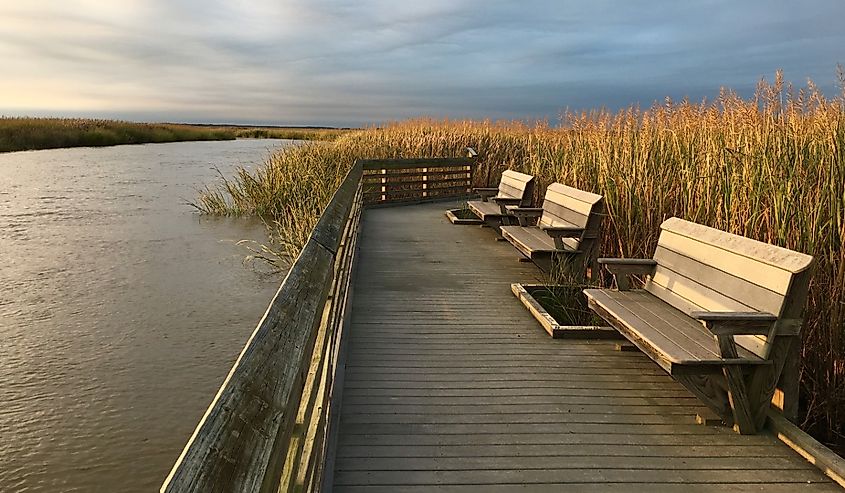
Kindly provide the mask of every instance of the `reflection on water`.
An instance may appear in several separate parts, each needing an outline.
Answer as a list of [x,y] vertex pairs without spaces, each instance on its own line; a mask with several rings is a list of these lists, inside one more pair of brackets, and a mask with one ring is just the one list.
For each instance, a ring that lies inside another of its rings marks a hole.
[[197,187],[215,180],[214,166],[226,173],[235,165],[252,166],[262,161],[268,150],[287,141],[243,140],[55,150],[0,154],[0,491],[152,491],[161,483],[275,291],[280,278],[241,266],[247,250],[235,244],[240,238],[263,240],[263,226],[252,221],[199,217],[187,204]]

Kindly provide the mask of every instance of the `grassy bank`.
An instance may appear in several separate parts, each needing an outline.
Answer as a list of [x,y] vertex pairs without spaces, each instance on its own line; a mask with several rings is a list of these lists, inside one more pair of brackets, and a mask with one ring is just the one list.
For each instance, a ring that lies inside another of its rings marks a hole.
[[303,127],[230,127],[238,138],[266,138],[316,141],[331,141],[335,140],[342,135],[351,131],[351,129],[333,128]]
[[502,169],[513,168],[537,176],[539,198],[547,184],[557,181],[605,195],[608,213],[601,248],[602,256],[642,257],[652,255],[661,221],[673,215],[814,255],[818,262],[812,285],[802,340],[802,427],[828,443],[840,441],[845,433],[845,183],[845,94],[828,100],[811,86],[800,91],[784,88],[778,80],[772,85],[762,84],[753,98],[744,100],[727,90],[713,104],[670,103],[643,110],[635,108],[613,114],[603,111],[565,115],[562,127],[484,122],[413,121],[345,134],[330,143],[314,143],[282,151],[253,173],[243,170],[217,187],[209,188],[199,199],[198,206],[211,214],[260,214],[275,224],[279,253],[295,253],[354,158],[458,156],[467,145],[479,150],[479,161],[475,177],[477,184],[495,184]]
[[0,152],[57,148],[169,142],[209,140],[228,140],[236,138],[234,132],[226,129],[208,128],[188,125],[135,123],[109,120],[38,118],[0,118]]

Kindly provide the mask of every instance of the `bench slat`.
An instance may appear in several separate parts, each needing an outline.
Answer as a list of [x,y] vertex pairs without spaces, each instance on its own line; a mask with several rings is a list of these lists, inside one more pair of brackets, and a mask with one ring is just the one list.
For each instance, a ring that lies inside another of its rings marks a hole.
[[658,244],[700,262],[738,277],[782,295],[787,293],[792,275],[790,271],[782,269],[704,242],[678,234],[670,230],[663,229],[659,239]]
[[568,208],[565,206],[546,199],[543,204],[544,213],[541,219],[541,224],[552,224],[556,222],[561,222],[583,228],[587,225],[588,216]]
[[546,192],[545,199],[552,203],[558,204],[568,209],[575,211],[584,216],[588,216],[591,211],[594,203],[601,199],[601,196],[596,196],[595,200],[591,202],[585,202],[570,195],[574,189],[561,184],[556,183],[549,186]]
[[[742,304],[750,307],[754,311],[760,311],[778,314],[783,303],[783,295],[703,263],[676,252],[662,245],[658,245],[653,258],[660,264],[676,272],[685,272],[688,278],[691,272],[695,274],[692,278],[699,283],[718,287],[718,291],[724,295],[735,300],[742,300]],[[704,308],[710,310],[709,306]]]
[[522,198],[523,194],[523,190],[519,188],[514,187],[503,182],[499,186],[499,191],[498,195],[503,197]]
[[[545,254],[559,251],[555,247],[554,240],[546,233],[536,227],[510,226],[502,226],[503,236],[517,246],[526,256],[530,257],[537,253]],[[563,242],[568,251],[577,252],[580,245],[580,241],[574,238],[564,238]]]
[[535,178],[531,175],[512,170],[507,170],[502,173],[502,179],[507,181],[516,183],[518,182],[523,184],[531,181]]
[[[720,355],[718,346],[715,340],[701,323],[679,312],[668,304],[644,291],[612,291],[593,289],[583,291],[591,302],[601,308],[627,329],[625,334],[634,342],[641,341],[655,361],[669,373],[673,373],[677,366],[704,365],[718,365],[724,362]],[[736,364],[756,364],[765,361],[746,351],[740,351],[739,359],[730,363]]]
[[663,300],[689,315],[686,309],[687,305],[679,303],[677,307],[674,302],[676,297],[680,297],[699,307],[698,311],[718,311],[723,312],[727,311],[738,312],[757,311],[753,308],[723,295],[717,291],[702,285],[689,278],[662,265],[658,264],[655,269],[654,274],[646,285],[646,290],[650,291],[651,284],[657,284],[669,290],[674,296]]
[[664,231],[668,231],[716,246],[722,249],[794,274],[802,272],[810,267],[814,261],[812,256],[748,238],[673,217],[664,221],[661,227]]
[[502,215],[500,206],[494,202],[486,202],[478,200],[479,201],[468,201],[467,206],[476,216],[485,221],[494,217],[499,217]]
[[529,206],[533,198],[533,190],[534,180],[533,176],[506,169],[502,174],[499,185],[499,195],[504,196],[523,199],[520,205],[525,206]]

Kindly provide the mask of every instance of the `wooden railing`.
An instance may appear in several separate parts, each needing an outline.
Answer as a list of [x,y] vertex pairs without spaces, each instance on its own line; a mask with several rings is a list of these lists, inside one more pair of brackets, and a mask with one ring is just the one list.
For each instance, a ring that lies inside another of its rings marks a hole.
[[[465,158],[448,159],[357,161],[323,212],[308,241],[296,260],[162,486],[161,492],[247,492],[318,491],[330,483],[333,464],[332,442],[337,424],[343,373],[343,330],[348,322],[359,225],[369,179],[363,174],[375,170],[391,170],[391,175],[408,176],[414,173],[425,178],[408,186],[417,194],[394,194],[392,189],[370,203],[445,198],[467,194],[470,185],[471,161]],[[462,176],[459,186],[446,185],[442,169]]]
[[469,157],[457,158],[393,159],[367,160],[361,162],[363,169],[363,191],[365,204],[370,205],[377,204],[418,202],[470,195],[472,191],[473,170],[475,151],[468,149]]
[[161,488],[163,492],[202,492],[223,491],[276,492],[280,490],[319,490],[326,447],[327,428],[331,422],[331,400],[342,326],[348,310],[349,289],[362,204],[361,165],[355,165],[324,211],[312,234],[224,382]]

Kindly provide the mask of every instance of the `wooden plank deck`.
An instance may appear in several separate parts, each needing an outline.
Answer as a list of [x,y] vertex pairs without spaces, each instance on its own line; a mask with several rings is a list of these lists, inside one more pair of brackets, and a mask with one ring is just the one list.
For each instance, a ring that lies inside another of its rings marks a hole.
[[843,491],[823,474],[770,435],[741,436],[728,429],[694,424],[699,402],[642,353],[615,351],[613,341],[552,340],[510,292],[510,282],[540,282],[543,276],[532,264],[518,263],[518,254],[510,244],[496,241],[491,229],[451,225],[442,214],[449,204],[442,203],[366,210],[360,238],[360,260],[356,279],[334,477],[334,492],[464,491],[471,492],[536,491],[750,492]]

